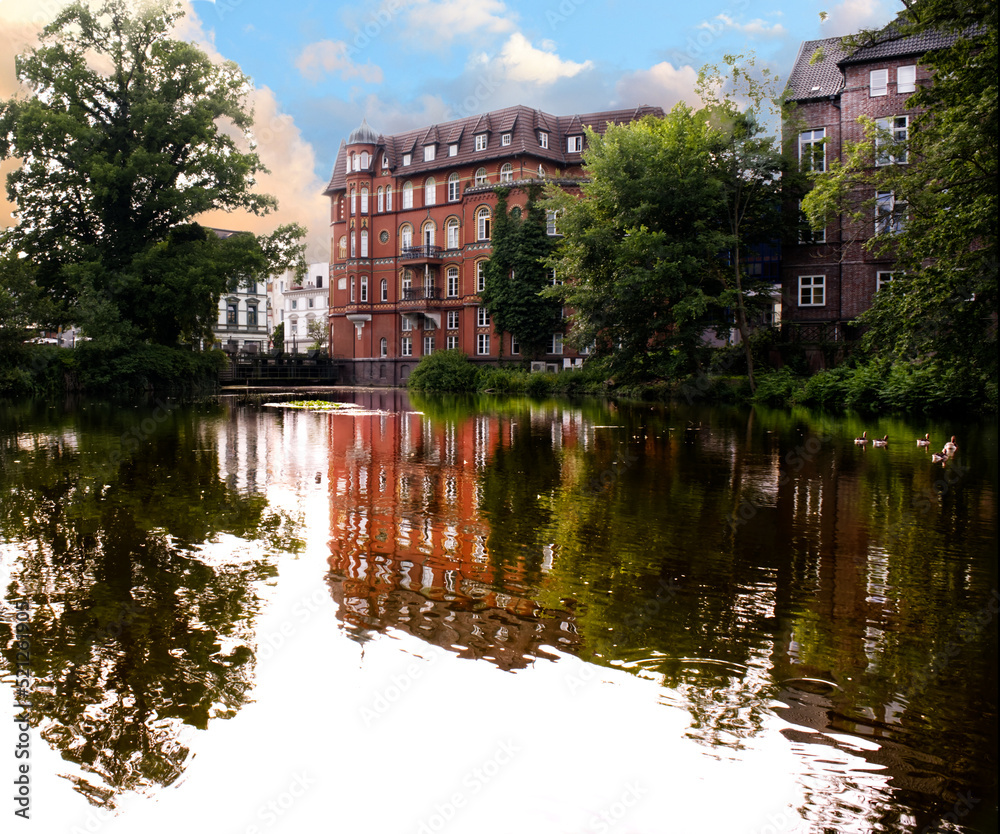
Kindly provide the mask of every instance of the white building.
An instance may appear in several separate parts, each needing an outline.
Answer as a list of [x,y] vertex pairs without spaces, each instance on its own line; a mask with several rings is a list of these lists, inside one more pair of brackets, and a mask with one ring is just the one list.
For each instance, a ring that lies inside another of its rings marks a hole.
[[275,326],[284,322],[284,351],[303,353],[311,348],[316,339],[308,333],[311,321],[321,323],[324,335],[319,340],[320,348],[327,349],[329,344],[328,333],[329,266],[326,261],[309,264],[307,273],[299,283],[295,283],[293,274],[287,271],[271,280],[270,287],[271,318],[269,325],[272,333]]
[[[228,352],[242,351],[247,352],[265,352],[268,347],[268,336],[266,316],[267,306],[267,297],[264,284],[259,281],[249,287],[241,282],[234,282],[219,299],[219,314],[213,330],[214,342]],[[240,232],[216,229],[211,229],[222,239]]]

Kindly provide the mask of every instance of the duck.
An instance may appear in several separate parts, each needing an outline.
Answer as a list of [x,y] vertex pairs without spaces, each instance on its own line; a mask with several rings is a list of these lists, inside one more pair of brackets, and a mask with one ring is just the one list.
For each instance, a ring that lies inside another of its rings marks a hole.
[[945,463],[949,458],[948,454],[943,453],[932,453],[931,459],[933,463]]
[[916,441],[917,446],[922,447],[929,447],[930,443],[929,436],[928,432],[923,438],[918,438]]
[[867,434],[865,430],[860,438],[855,438],[854,442],[858,445],[864,445],[868,443]]
[[888,435],[886,435],[880,439],[873,439],[872,442],[873,446],[884,447],[888,445]]
[[953,455],[957,452],[957,446],[955,442],[955,436],[952,436],[950,440],[945,444],[942,450],[942,453],[949,457]]

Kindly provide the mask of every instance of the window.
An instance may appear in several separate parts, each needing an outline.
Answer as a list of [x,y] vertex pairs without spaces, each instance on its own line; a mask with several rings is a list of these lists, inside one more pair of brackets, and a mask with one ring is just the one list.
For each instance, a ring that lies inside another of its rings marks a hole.
[[452,298],[458,297],[459,272],[457,267],[449,267],[447,271],[447,284],[446,289],[447,297]]
[[370,157],[367,151],[363,151],[360,156],[360,170],[367,170],[369,166]]
[[902,66],[897,69],[897,93],[910,93],[915,92],[916,84],[916,65],[910,65],[908,66]]
[[812,229],[806,216],[802,209],[801,199],[799,202],[799,243],[806,244],[821,244],[826,242],[826,230],[825,225],[819,229]]
[[402,249],[405,250],[412,246],[412,236],[413,232],[412,227],[408,224],[404,224],[400,230],[400,244]]
[[382,160],[382,166],[383,170],[387,170],[389,167],[389,159],[387,155],[383,155]]
[[[350,281],[350,302],[353,303],[356,301],[356,278],[353,276],[351,276]],[[295,309],[296,307],[296,302],[293,301],[292,308]]]
[[500,170],[500,183],[509,183],[513,182],[513,167],[511,163],[504,163]]
[[324,280],[322,275],[317,275],[315,279],[315,284],[317,289],[321,289],[323,286],[323,280]]
[[480,168],[475,172],[474,181],[476,186],[484,185],[488,182],[487,173],[485,168]]
[[402,287],[404,294],[411,289],[412,285],[412,271],[408,269],[403,271],[402,280]]
[[800,170],[822,172],[826,170],[825,163],[825,128],[803,131],[799,138],[799,152]]
[[475,151],[481,151],[487,149],[488,141],[488,134],[479,134],[475,136]]
[[352,234],[350,236],[350,256],[352,259],[356,257],[356,237],[352,230]]
[[477,327],[486,327],[490,326],[490,317],[487,308],[483,306],[479,306],[477,309]]
[[448,250],[455,250],[459,248],[459,222],[457,218],[450,218],[446,224],[446,245]]
[[[876,138],[876,165],[906,164],[908,160],[908,155],[905,145],[908,138],[908,116],[896,116],[896,117],[876,119],[876,124],[878,131]],[[896,153],[890,152],[894,145],[903,145]]]
[[227,304],[226,321],[227,325],[237,325],[238,321],[238,302],[228,302]]
[[402,191],[402,209],[413,209],[413,187],[411,182],[408,181],[404,183]]
[[539,164],[537,169],[539,178],[544,179],[547,177],[547,172],[543,165]]
[[433,221],[427,221],[422,228],[422,237],[423,245],[430,247],[435,245],[435,227]]
[[449,145],[449,157],[454,157],[458,155],[459,147],[457,143],[453,143]]
[[546,212],[546,231],[548,236],[554,236],[558,234],[557,227],[558,212],[550,210]]
[[895,273],[887,271],[878,271],[876,274],[876,291],[881,290],[883,286],[892,281]]
[[360,300],[363,304],[368,301],[368,293],[369,281],[368,276],[362,276],[360,279]]
[[380,286],[380,300],[384,302],[388,301],[388,283],[386,279],[381,279]]
[[401,330],[405,332],[409,332],[413,329],[411,320],[406,317],[402,317]]
[[553,267],[549,272],[549,282],[551,286],[562,285],[563,282],[557,278],[556,270]]
[[426,145],[423,150],[424,151],[423,156],[425,162],[435,161],[436,147],[433,145]]
[[448,330],[457,330],[459,327],[459,311],[455,310],[447,311],[446,326]]
[[400,350],[402,356],[412,356],[412,337],[401,337]]
[[309,308],[313,308],[314,306],[314,299],[311,297],[307,299],[307,307]]
[[435,342],[435,337],[432,335],[425,335],[423,339],[423,355],[429,355],[434,352]]
[[481,333],[477,335],[477,355],[490,355],[490,335],[488,334]]
[[356,214],[356,201],[357,197],[356,192],[353,186],[350,193],[350,215],[353,216]]
[[460,200],[460,176],[456,173],[451,173],[448,178],[448,196],[447,198],[449,202],[454,202]]
[[875,234],[900,234],[905,227],[907,205],[904,201],[895,199],[894,192],[876,192],[875,221]]
[[360,171],[360,157],[356,154],[352,154],[353,169],[355,172]]
[[410,166],[412,159],[412,154],[408,153],[403,154],[402,162],[403,166]]
[[548,147],[548,133],[539,131],[538,136],[538,142],[540,147],[547,149]]
[[479,260],[476,265],[476,292],[482,292],[485,288],[486,279],[485,270],[487,262],[486,260]]
[[578,135],[579,136],[571,136],[567,137],[567,152],[574,153],[578,153],[582,152],[583,137]]
[[360,240],[361,246],[360,257],[365,258],[369,257],[369,245],[368,230],[362,230],[360,234]]
[[552,334],[549,347],[549,353],[555,355],[561,355],[563,352],[563,334],[558,332]]
[[388,343],[387,338],[384,337],[380,339],[380,357],[387,357],[388,353]]
[[455,335],[450,335],[446,337],[446,350],[457,350],[459,343],[459,337]]
[[361,214],[367,214],[369,210],[369,191],[366,186],[362,186],[360,194],[361,199],[360,204],[360,210]]
[[384,191],[383,187],[379,187],[377,191],[377,212],[384,212],[385,208],[384,195]]
[[888,80],[888,69],[870,70],[870,97],[883,96],[887,94]]
[[501,145],[505,147],[511,145],[512,138],[510,133],[504,133],[501,137]]
[[476,211],[477,229],[477,240],[482,241],[490,240],[490,212],[488,207],[482,206]]
[[386,190],[386,211],[392,211],[392,187],[387,185]]
[[825,306],[825,276],[799,276],[799,306]]
[[514,336],[511,336],[510,349],[511,355],[520,355],[520,347],[518,342]]
[[436,202],[436,182],[434,178],[430,177],[425,182],[424,190],[425,192],[425,205],[434,205]]

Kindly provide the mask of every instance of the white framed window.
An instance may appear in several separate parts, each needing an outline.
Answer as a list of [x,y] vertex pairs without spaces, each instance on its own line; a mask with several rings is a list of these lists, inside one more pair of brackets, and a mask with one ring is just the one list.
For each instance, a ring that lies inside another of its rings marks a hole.
[[578,153],[582,152],[583,136],[579,135],[575,136],[571,136],[567,137],[567,152],[574,153]]
[[481,333],[477,335],[477,355],[490,355],[490,334]]
[[368,301],[368,295],[369,281],[368,276],[361,276],[360,281],[360,300],[363,304]]
[[550,348],[549,353],[555,355],[561,355],[563,352],[563,333],[557,332],[552,334],[549,347]]
[[491,220],[489,207],[483,206],[476,211],[477,231],[477,241],[485,241],[490,239],[491,233],[490,222]]
[[805,214],[802,210],[802,204],[800,199],[798,206],[799,210],[799,243],[806,244],[821,244],[826,242],[826,230],[825,225],[819,229],[812,229]]
[[539,164],[537,169],[538,177],[544,180],[547,176],[546,170],[542,164]]
[[436,182],[433,177],[429,177],[425,182],[424,188],[425,198],[425,205],[434,205],[436,202]]
[[501,166],[500,173],[500,177],[499,181],[502,183],[509,183],[513,182],[513,167],[511,163],[505,163]]
[[382,302],[388,301],[388,283],[386,279],[381,279],[380,288],[380,298]]
[[386,186],[386,211],[392,211],[392,197],[393,191],[391,186]]
[[430,355],[434,352],[435,342],[435,337],[432,335],[425,335],[423,338],[423,355]]
[[477,309],[477,327],[486,327],[490,326],[490,317],[487,308],[483,306],[479,306]]
[[870,97],[887,96],[888,88],[888,69],[870,70]]
[[[402,278],[402,289],[404,294],[412,288],[412,271],[408,269],[403,271]],[[407,325],[404,329],[410,329]],[[404,322],[408,320],[404,320]]]
[[357,257],[356,252],[356,237],[352,230],[350,237],[350,256],[352,259]]
[[546,231],[547,235],[552,236],[558,235],[557,225],[558,215],[558,211],[548,210],[546,213]]
[[538,142],[540,147],[547,149],[548,147],[548,133],[541,130],[538,134]]
[[[350,302],[353,303],[356,301],[356,277],[351,275],[350,282]],[[295,302],[293,302],[293,310],[295,307]]]
[[356,154],[352,154],[352,167],[354,172],[360,171],[360,157]]
[[369,191],[366,185],[361,187],[360,194],[360,214],[367,214],[369,209]]
[[380,339],[380,357],[387,357],[388,353],[388,339],[384,337]]
[[385,208],[384,195],[384,189],[380,186],[377,191],[377,212],[380,213],[384,212]]
[[413,228],[408,224],[404,224],[400,229],[400,245],[403,250],[410,248],[412,244]]
[[456,335],[448,335],[446,338],[446,348],[449,350],[457,350],[459,346],[459,337]]
[[309,308],[313,308],[314,306],[314,299],[311,297],[307,299],[307,307]]
[[360,170],[367,170],[369,166],[370,161],[370,157],[367,151],[363,151],[360,156]]
[[448,178],[448,202],[457,202],[460,198],[460,178],[458,173],[451,173]]
[[[905,145],[908,138],[908,127],[909,117],[904,115],[877,119],[876,124],[878,131],[876,138],[876,165],[904,164],[908,163],[908,154]],[[893,152],[893,147],[902,144],[898,151]]]
[[510,351],[511,355],[520,355],[520,347],[518,342],[514,336],[511,336],[510,345]]
[[876,291],[880,291],[883,287],[894,279],[894,273],[890,271],[878,271],[876,274]]
[[475,151],[481,151],[487,149],[488,143],[488,134],[479,134],[475,136]]
[[817,276],[799,276],[799,306],[825,306],[825,275]]
[[487,173],[485,168],[480,168],[475,172],[474,179],[475,185],[478,186],[486,184],[488,181]]
[[485,288],[486,279],[485,270],[487,262],[486,260],[481,260],[476,263],[476,292],[482,292]]
[[428,145],[423,147],[423,158],[425,162],[435,161],[436,147],[433,145]]
[[401,323],[401,330],[404,332],[409,332],[413,329],[411,320],[403,315]]
[[412,157],[411,153],[404,153],[402,158],[402,162],[403,166],[407,166],[411,165]]
[[459,248],[459,223],[458,219],[453,217],[446,222],[446,247],[450,250],[455,250]]
[[367,230],[362,230],[360,234],[360,257],[365,258],[369,257],[369,238]]
[[512,138],[510,133],[504,133],[501,137],[501,145],[505,147],[511,145]]
[[408,181],[403,184],[402,191],[402,209],[413,209],[413,187],[412,182]]
[[447,330],[455,330],[459,329],[459,310],[451,310],[447,312],[446,324]]
[[457,143],[453,143],[449,145],[449,154],[448,152],[449,157],[454,157],[458,155],[459,147]]
[[458,298],[459,278],[459,271],[457,267],[449,267],[446,274],[446,295],[450,298]]
[[549,270],[549,284],[552,286],[562,285],[562,281],[558,279],[556,271],[554,268]]
[[355,188],[352,186],[350,194],[350,215],[353,216],[357,213],[356,212],[357,196]]
[[916,86],[916,65],[902,66],[897,68],[897,93],[910,93],[915,92]]
[[826,168],[825,161],[825,127],[801,132],[799,136],[799,152],[800,170],[807,171],[824,172]]
[[892,191],[876,193],[875,218],[875,234],[899,234],[904,230],[906,223],[906,215],[907,205],[904,201],[897,199]]
[[435,245],[435,235],[436,229],[433,221],[428,220],[422,228],[422,239],[423,245],[430,247]]
[[412,337],[403,336],[400,341],[400,352],[402,356],[412,356]]
[[389,159],[387,155],[383,155],[382,160],[382,166],[383,170],[387,170],[389,167]]

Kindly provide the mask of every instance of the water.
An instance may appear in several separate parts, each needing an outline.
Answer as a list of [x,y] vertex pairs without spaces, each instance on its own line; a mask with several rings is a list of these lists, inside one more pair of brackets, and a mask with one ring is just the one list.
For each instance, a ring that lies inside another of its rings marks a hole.
[[[996,830],[997,442],[995,425],[869,420],[799,412],[415,397],[399,392],[339,393],[364,408],[354,413],[312,413],[227,401],[214,405],[70,403],[61,409],[28,402],[0,413],[0,575],[4,588],[4,708],[15,714],[19,605],[34,679],[30,713],[31,814],[39,831],[175,831],[184,826],[206,831],[527,832],[907,832]],[[928,430],[937,445],[957,433],[961,450],[946,467],[914,442]],[[891,438],[889,448],[857,447],[852,439],[864,431]],[[14,752],[16,723],[6,719],[0,745]],[[18,761],[10,751],[3,766],[13,781]]]

